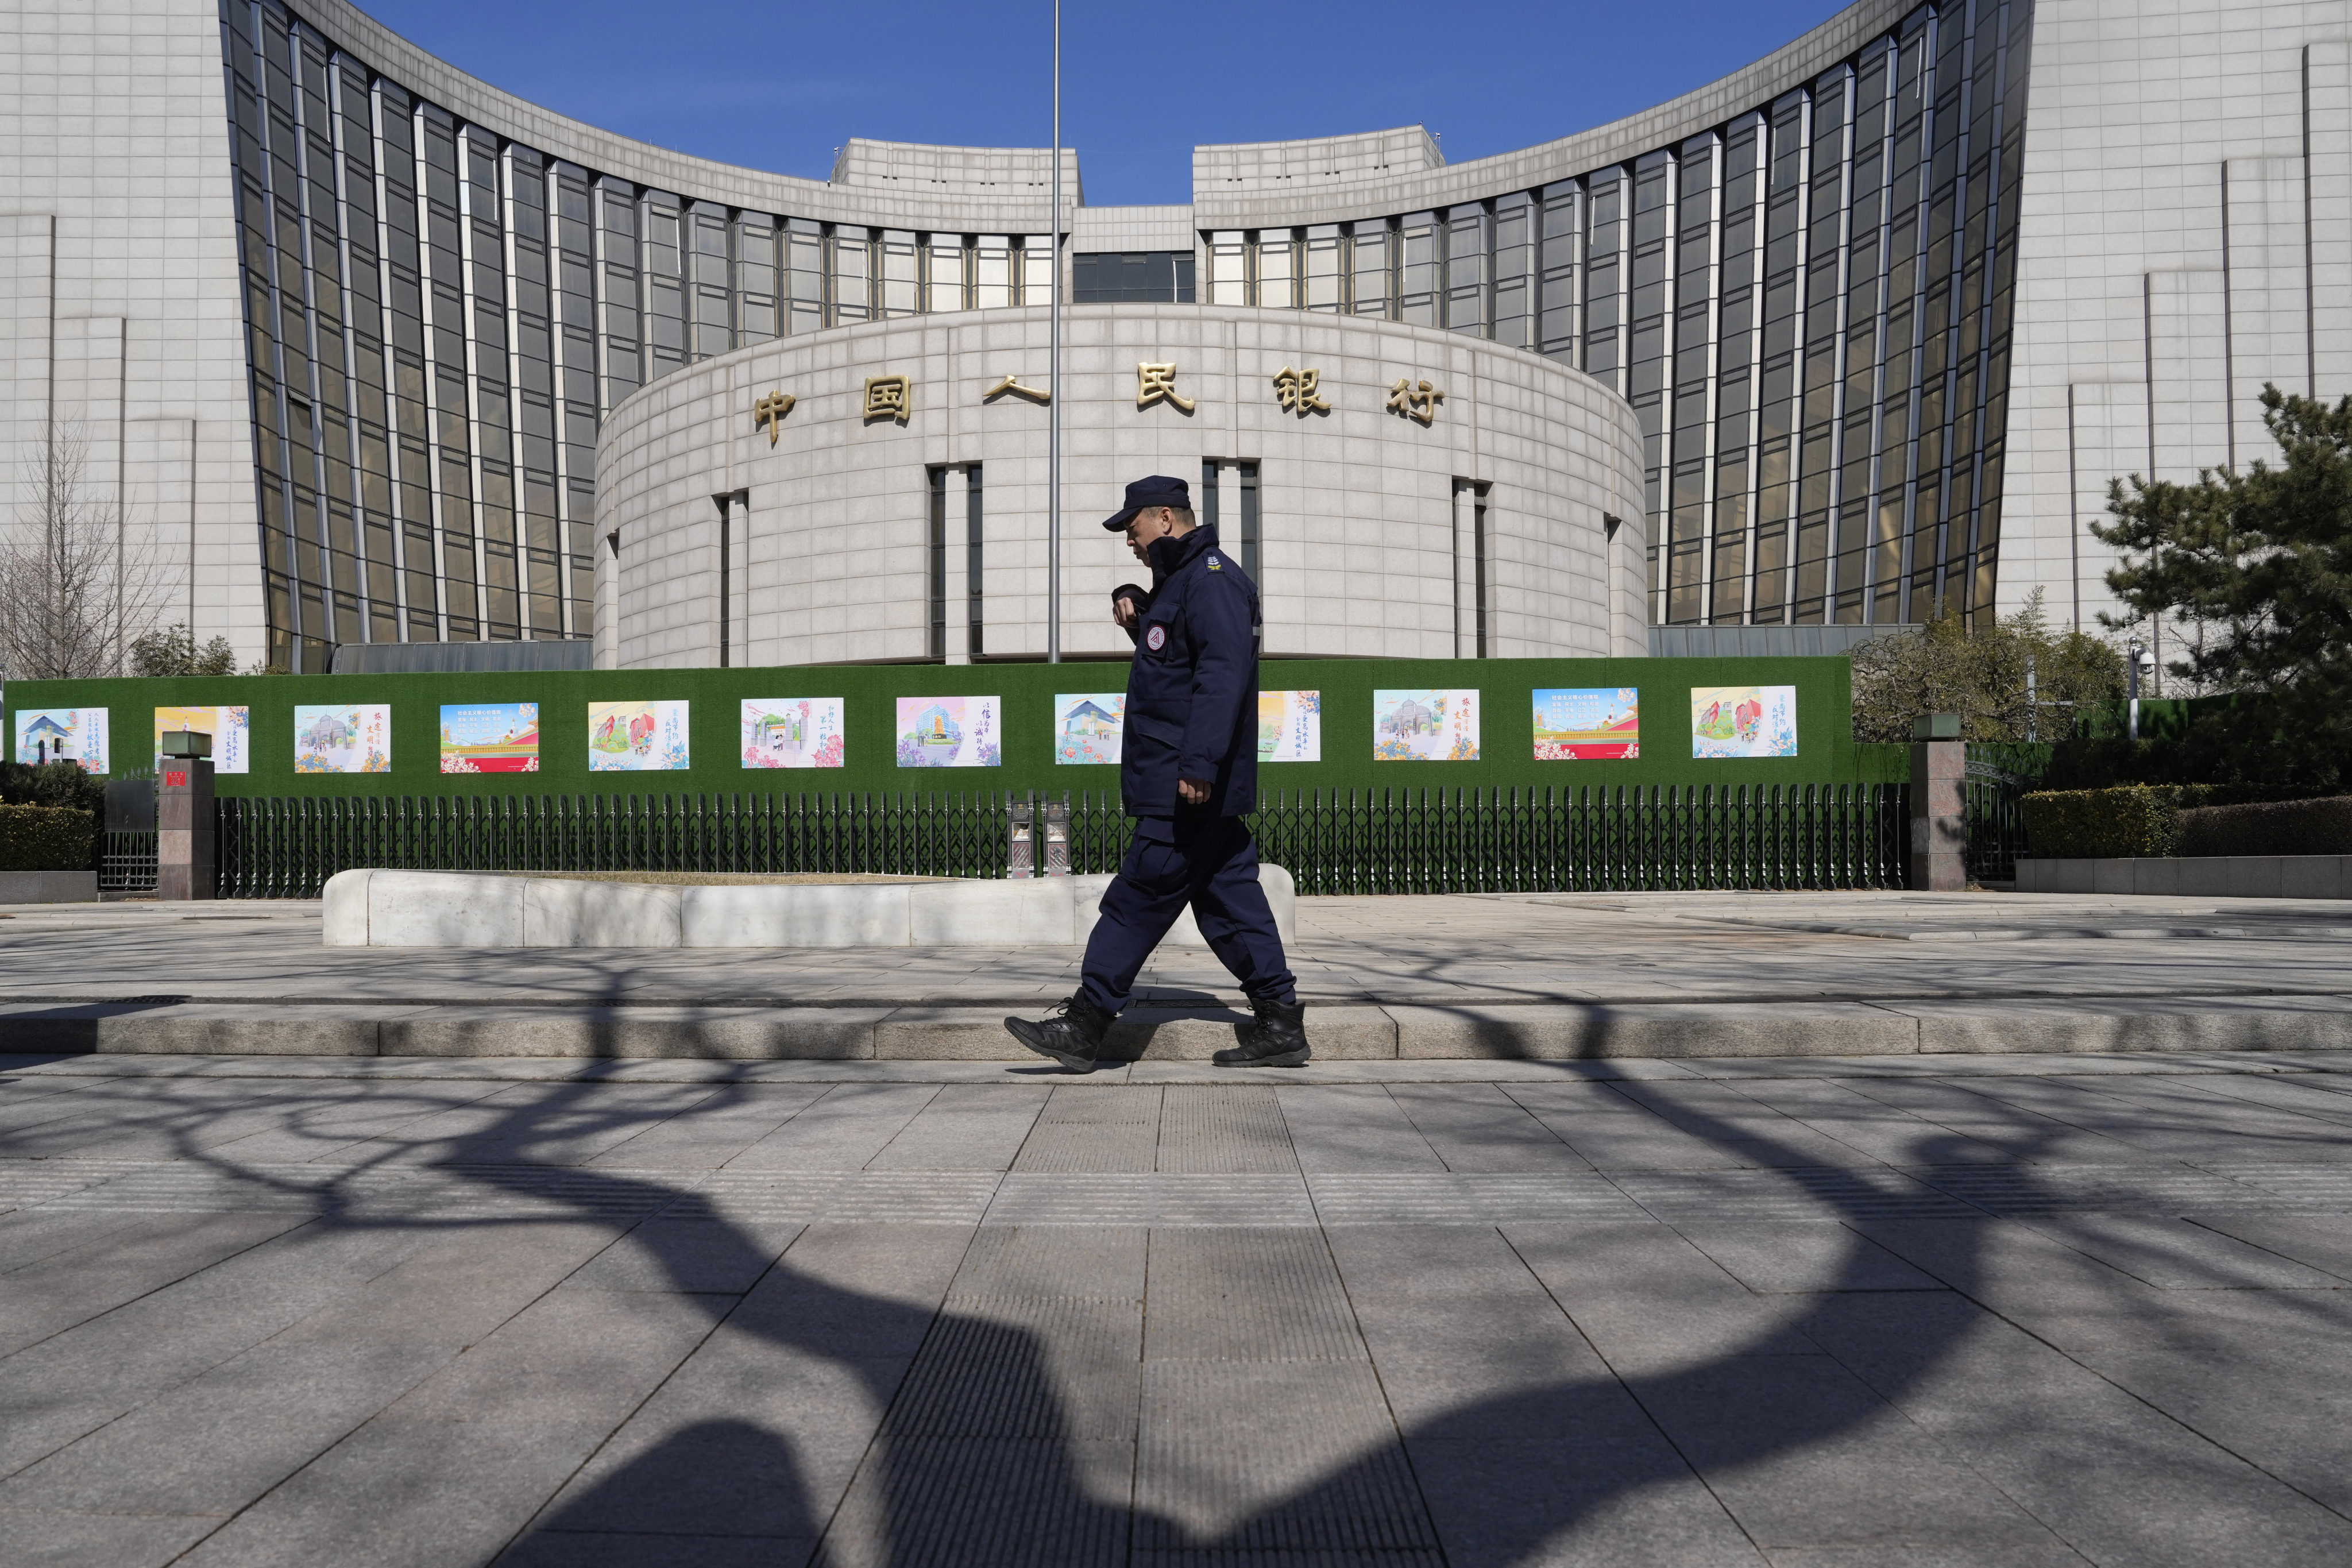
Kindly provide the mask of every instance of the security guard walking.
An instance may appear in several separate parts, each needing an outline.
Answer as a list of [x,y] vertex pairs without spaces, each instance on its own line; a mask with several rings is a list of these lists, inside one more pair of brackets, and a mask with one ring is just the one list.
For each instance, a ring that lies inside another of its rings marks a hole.
[[1189,901],[1202,936],[1248,994],[1255,1017],[1237,1047],[1214,1054],[1221,1066],[1297,1067],[1310,1058],[1300,1003],[1258,875],[1257,847],[1241,818],[1255,803],[1259,600],[1256,587],[1219,548],[1214,526],[1196,526],[1185,480],[1155,475],[1128,485],[1123,509],[1105,521],[1153,572],[1151,590],[1123,584],[1113,595],[1114,616],[1136,643],[1126,702],[1120,782],[1125,810],[1138,821],[1119,873],[1103,896],[1084,961],[1081,989],[1041,1021],[1006,1018],[1006,1026],[1024,1045],[1075,1071],[1091,1070],[1111,1022],[1127,1005],[1140,968]]

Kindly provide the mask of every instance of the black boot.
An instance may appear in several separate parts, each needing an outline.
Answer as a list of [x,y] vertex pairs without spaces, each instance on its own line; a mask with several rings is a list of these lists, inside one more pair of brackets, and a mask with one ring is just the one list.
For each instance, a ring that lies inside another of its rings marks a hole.
[[1081,991],[1055,1005],[1044,1020],[1034,1021],[1008,1016],[1003,1021],[1006,1027],[1022,1045],[1061,1064],[1067,1070],[1082,1073],[1091,1070],[1114,1016],[1093,1005]]
[[1304,1005],[1296,1001],[1281,1003],[1265,999],[1252,999],[1256,1022],[1244,1029],[1239,1046],[1216,1052],[1212,1060],[1217,1065],[1242,1067],[1299,1067],[1307,1064],[1312,1052],[1304,1029]]

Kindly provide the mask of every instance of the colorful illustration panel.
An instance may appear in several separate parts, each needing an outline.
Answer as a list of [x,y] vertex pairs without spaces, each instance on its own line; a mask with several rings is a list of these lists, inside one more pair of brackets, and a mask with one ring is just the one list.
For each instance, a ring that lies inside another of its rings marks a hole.
[[1001,764],[1001,698],[990,696],[897,698],[896,759],[899,767],[993,767]]
[[684,771],[690,767],[688,702],[685,700],[593,702],[588,703],[590,771]]
[[295,768],[299,773],[383,773],[391,772],[390,708],[387,704],[297,705],[295,709]]
[[1479,757],[1479,692],[1475,689],[1379,689],[1374,692],[1374,756],[1379,761],[1476,761]]
[[1057,694],[1055,700],[1055,760],[1057,764],[1118,764],[1121,759],[1125,694],[1119,693]]
[[1533,753],[1535,760],[1633,759],[1639,757],[1638,689],[1628,688],[1538,689],[1533,691]]
[[740,707],[740,756],[743,768],[840,768],[845,765],[845,700],[837,697],[742,700]]
[[150,756],[161,756],[164,734],[184,731],[205,733],[211,736],[211,759],[216,775],[248,773],[250,733],[249,709],[244,706],[165,706],[153,709],[153,746]]
[[440,706],[440,772],[444,773],[531,773],[540,772],[540,730],[536,702]]
[[64,760],[79,762],[87,773],[109,773],[109,721],[107,709],[41,709],[18,710],[16,727],[16,760],[23,764]]
[[1261,763],[1320,762],[1320,694],[1318,690],[1261,690],[1258,699],[1258,758]]
[[1695,759],[1793,758],[1798,755],[1795,688],[1788,686],[1751,686],[1691,689],[1692,754]]

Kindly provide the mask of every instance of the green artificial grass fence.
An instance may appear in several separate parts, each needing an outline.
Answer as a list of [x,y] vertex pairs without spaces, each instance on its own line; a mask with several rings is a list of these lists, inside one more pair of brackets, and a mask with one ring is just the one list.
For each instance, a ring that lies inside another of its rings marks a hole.
[[[1124,691],[1127,664],[1116,661],[597,671],[166,678],[9,682],[5,692],[12,754],[39,710],[106,709],[110,774],[152,769],[156,707],[243,706],[250,710],[249,771],[215,777],[221,796],[1026,791],[1115,791],[1117,766],[1055,764],[1053,726],[1057,694]],[[1321,761],[1262,764],[1260,788],[1276,791],[1886,782],[1908,778],[1907,747],[1855,744],[1851,734],[1850,663],[1844,658],[1268,661],[1260,668],[1265,688],[1321,692]],[[1635,759],[1538,761],[1533,754],[1533,689],[1638,688],[1641,753]],[[1478,689],[1481,741],[1477,761],[1375,761],[1372,750],[1375,689]],[[1002,700],[1002,764],[991,768],[901,768],[894,754],[898,697],[996,696]],[[1795,688],[1798,747],[1796,757],[1694,760],[1690,690],[1749,685]],[[741,763],[742,701],[834,697],[845,700],[845,765],[820,769],[758,769]],[[590,702],[687,701],[691,765],[681,771],[590,772]],[[538,706],[538,770],[446,774],[441,770],[440,707],[535,702]],[[296,707],[389,706],[389,770],[382,773],[303,773],[296,770]]]

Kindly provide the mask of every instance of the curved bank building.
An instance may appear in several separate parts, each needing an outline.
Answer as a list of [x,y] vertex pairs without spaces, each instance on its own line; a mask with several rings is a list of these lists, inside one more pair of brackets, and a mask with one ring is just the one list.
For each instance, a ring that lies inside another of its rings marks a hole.
[[[1839,649],[1874,627],[2014,609],[2038,589],[2053,621],[2091,625],[2109,558],[2088,531],[2116,474],[2183,478],[2263,455],[2260,389],[2352,393],[2352,4],[2210,0],[1864,0],[1737,74],[1631,118],[1518,152],[1449,165],[1421,127],[1194,151],[1192,205],[1090,207],[1073,152],[1053,211],[1047,153],[852,141],[824,183],[694,160],[546,112],[430,58],[340,0],[0,0],[8,79],[0,120],[8,471],[67,431],[164,577],[165,618],[301,669],[398,667],[469,643],[471,661],[642,667],[1042,658],[1047,647],[1047,398],[1064,417],[1064,652],[1124,657],[1103,595],[1139,570],[1099,525],[1129,477],[1179,474],[1264,589],[1269,655],[1482,657]],[[1048,299],[1066,299],[1061,382],[1048,366]]]

